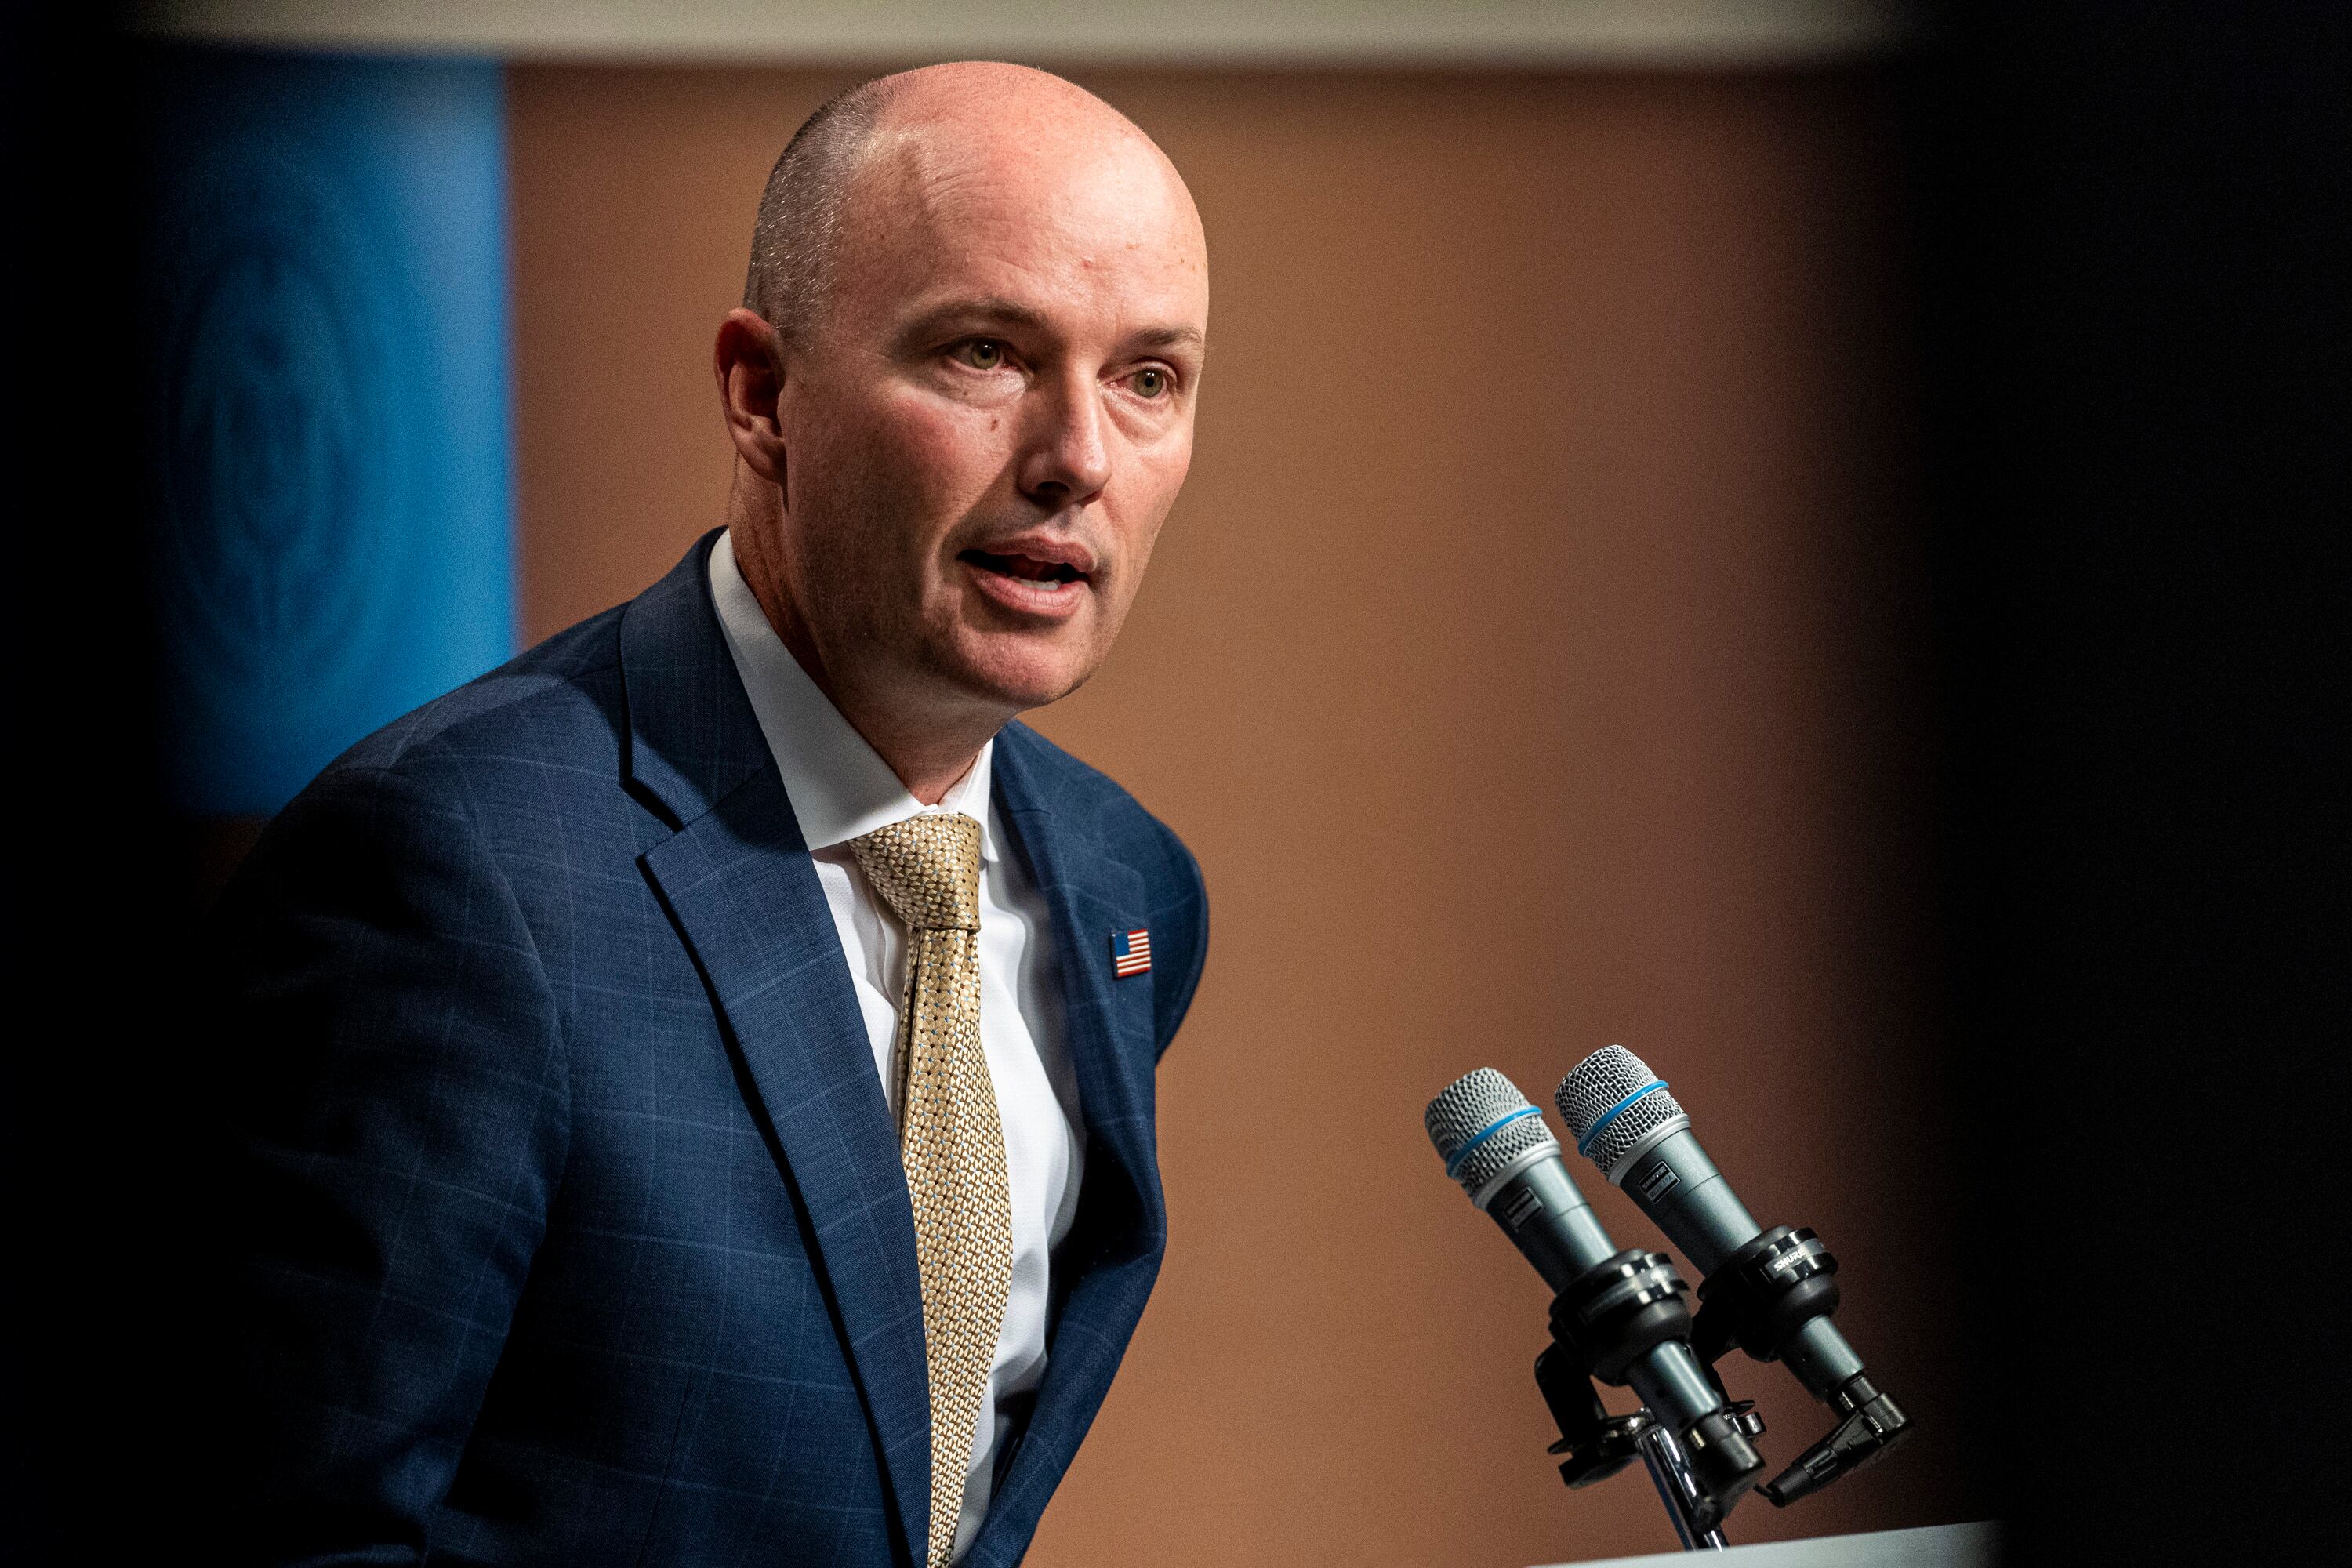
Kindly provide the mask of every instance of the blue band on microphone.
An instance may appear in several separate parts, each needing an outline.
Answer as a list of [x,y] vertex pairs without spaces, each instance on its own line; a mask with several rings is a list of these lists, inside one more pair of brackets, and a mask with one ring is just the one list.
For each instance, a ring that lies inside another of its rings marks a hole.
[[1622,1099],[1598,1119],[1577,1146],[1577,1152],[1581,1155],[1589,1155],[1592,1144],[1620,1114],[1650,1093],[1669,1087],[1664,1080],[1653,1080]]
[[1448,1162],[1445,1168],[1448,1178],[1455,1176],[1461,1165],[1475,1149],[1503,1129],[1520,1120],[1539,1114],[1538,1108],[1529,1105],[1499,1120],[1464,1143]]

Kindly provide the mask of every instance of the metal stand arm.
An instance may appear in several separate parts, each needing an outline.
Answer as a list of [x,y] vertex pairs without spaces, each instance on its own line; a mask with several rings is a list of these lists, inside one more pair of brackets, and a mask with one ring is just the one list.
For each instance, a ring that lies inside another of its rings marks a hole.
[[1720,1526],[1706,1529],[1704,1519],[1712,1510],[1680,1442],[1667,1426],[1653,1421],[1644,1426],[1634,1439],[1684,1551],[1723,1550],[1729,1544]]

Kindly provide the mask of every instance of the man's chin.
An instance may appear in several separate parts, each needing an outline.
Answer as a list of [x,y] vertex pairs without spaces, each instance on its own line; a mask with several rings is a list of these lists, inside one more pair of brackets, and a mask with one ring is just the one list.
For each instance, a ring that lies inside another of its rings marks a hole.
[[1060,639],[1033,636],[1006,636],[999,634],[957,649],[953,664],[959,681],[967,690],[1020,711],[1049,705],[1076,690],[1091,674],[1099,660],[1089,653],[1060,645]]

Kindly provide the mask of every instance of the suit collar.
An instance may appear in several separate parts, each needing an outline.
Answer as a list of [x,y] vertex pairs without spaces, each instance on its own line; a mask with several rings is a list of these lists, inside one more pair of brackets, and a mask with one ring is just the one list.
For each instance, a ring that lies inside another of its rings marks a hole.
[[719,627],[707,584],[709,552],[725,530],[704,535],[669,573],[625,608],[619,630],[620,656],[627,722],[621,757],[625,785],[676,828],[693,822],[772,762]]
[[1159,1195],[1150,1111],[1151,1070],[1154,1058],[1149,984],[1113,979],[1108,945],[1112,933],[1142,926],[1148,918],[1148,889],[1140,874],[1104,851],[1084,805],[1066,794],[1069,768],[1027,727],[1014,722],[998,735],[994,768],[997,803],[1052,913],[1063,981],[1066,1033],[1078,1078],[1090,1145],[1107,1145],[1128,1182],[1156,1209]]

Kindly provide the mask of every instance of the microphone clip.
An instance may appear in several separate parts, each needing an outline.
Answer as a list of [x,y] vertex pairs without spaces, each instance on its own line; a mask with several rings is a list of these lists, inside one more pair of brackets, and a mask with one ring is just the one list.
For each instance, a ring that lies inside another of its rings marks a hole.
[[1539,1353],[1534,1368],[1538,1386],[1562,1435],[1548,1450],[1549,1454],[1564,1457],[1559,1467],[1564,1484],[1577,1490],[1611,1478],[1639,1456],[1638,1438],[1655,1419],[1645,1408],[1626,1415],[1611,1416],[1584,1367],[1557,1342]]
[[1753,1443],[1764,1428],[1750,1402],[1729,1402],[1675,1432],[1662,1426],[1649,1408],[1622,1417],[1608,1415],[1595,1384],[1625,1386],[1633,1365],[1662,1344],[1688,1342],[1692,1325],[1685,1285],[1664,1254],[1633,1248],[1612,1255],[1570,1281],[1554,1299],[1549,1315],[1553,1340],[1536,1363],[1537,1382],[1563,1435],[1549,1452],[1564,1455],[1559,1469],[1565,1484],[1579,1489],[1615,1474],[1638,1456],[1645,1460],[1685,1544],[1710,1536],[1764,1464]]
[[1693,1321],[1685,1297],[1688,1289],[1664,1254],[1630,1247],[1612,1256],[1572,1280],[1554,1297],[1549,1313],[1553,1340],[1579,1362],[1591,1376],[1613,1386],[1624,1386],[1630,1366],[1663,1343],[1688,1340]]
[[1809,1321],[1832,1315],[1839,1303],[1838,1262],[1811,1228],[1794,1229],[1783,1224],[1762,1232],[1726,1259],[1701,1284],[1698,1293],[1702,1304],[1690,1331],[1694,1352],[1710,1367],[1737,1345],[1754,1360],[1769,1363],[1777,1359],[1790,1338]]
[[1751,1444],[1765,1429],[1749,1401],[1736,1401],[1696,1425],[1686,1442],[1660,1423],[1647,1407],[1618,1416],[1607,1412],[1594,1383],[1568,1347],[1555,1342],[1538,1356],[1534,1368],[1538,1385],[1563,1436],[1547,1452],[1562,1458],[1559,1468],[1565,1485],[1578,1490],[1615,1476],[1638,1457],[1645,1462],[1679,1540],[1686,1549],[1726,1544],[1719,1529],[1730,1505],[1726,1497],[1714,1495],[1698,1460],[1709,1446],[1720,1451],[1727,1439]]
[[[1703,1304],[1690,1329],[1693,1350],[1714,1377],[1714,1364],[1736,1346],[1759,1362],[1778,1360],[1804,1324],[1833,1314],[1839,1303],[1838,1262],[1811,1229],[1783,1226],[1763,1231],[1727,1258],[1702,1284],[1698,1293]],[[1911,1421],[1897,1405],[1858,1372],[1831,1392],[1825,1400],[1841,1417],[1837,1426],[1774,1479],[1755,1489],[1775,1506],[1784,1508],[1890,1451],[1907,1433]]]

